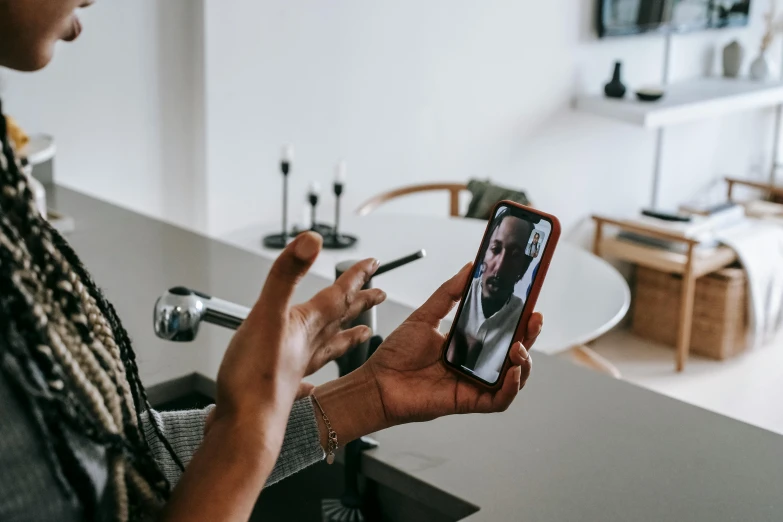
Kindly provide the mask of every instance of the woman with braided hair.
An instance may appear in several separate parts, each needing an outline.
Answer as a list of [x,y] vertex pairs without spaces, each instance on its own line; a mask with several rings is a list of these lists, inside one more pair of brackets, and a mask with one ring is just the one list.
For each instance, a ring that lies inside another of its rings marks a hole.
[[[262,488],[333,454],[337,446],[396,424],[424,421],[449,414],[502,411],[509,406],[528,377],[532,365],[527,352],[542,328],[542,317],[535,313],[528,324],[529,338],[511,351],[512,367],[498,392],[483,391],[449,373],[439,359],[445,338],[437,331],[440,322],[457,302],[471,272],[469,265],[444,285],[383,343],[367,364],[347,376],[315,388],[301,380],[372,334],[364,327],[343,331],[340,326],[386,298],[382,290],[360,290],[379,264],[373,259],[361,261],[331,286],[300,306],[289,304],[297,283],[307,272],[321,249],[320,237],[303,233],[275,261],[257,303],[230,343],[218,372],[216,404],[207,409],[159,414],[150,408],[139,374],[130,340],[115,312],[67,242],[38,214],[26,175],[15,156],[0,108],[0,465],[0,519],[4,521],[247,520]],[[0,65],[30,72],[48,64],[57,40],[75,40],[82,28],[74,10],[91,4],[93,0],[0,0]]]

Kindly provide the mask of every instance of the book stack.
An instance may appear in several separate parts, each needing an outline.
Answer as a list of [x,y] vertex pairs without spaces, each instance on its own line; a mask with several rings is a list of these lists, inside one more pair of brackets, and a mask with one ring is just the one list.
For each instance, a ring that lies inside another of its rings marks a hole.
[[[717,232],[737,225],[746,220],[745,209],[739,205],[723,206],[719,210],[704,215],[691,215],[688,221],[673,221],[642,215],[624,220],[628,223],[670,235],[698,241],[695,249],[696,255],[710,255],[719,245],[716,236]],[[618,235],[618,239],[625,241],[674,252],[687,253],[688,245],[684,242],[664,239],[629,231],[621,231]]]

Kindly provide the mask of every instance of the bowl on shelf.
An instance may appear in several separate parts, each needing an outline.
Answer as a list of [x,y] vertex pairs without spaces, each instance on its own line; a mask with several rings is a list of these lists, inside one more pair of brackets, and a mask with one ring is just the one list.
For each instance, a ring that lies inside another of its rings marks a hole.
[[639,100],[645,102],[654,102],[659,100],[663,98],[666,92],[662,89],[654,87],[646,87],[648,88],[643,88],[636,91],[636,95]]
[[55,157],[56,149],[55,142],[52,136],[44,134],[32,134],[28,143],[19,151],[19,156],[26,159],[30,165],[37,165],[50,160]]

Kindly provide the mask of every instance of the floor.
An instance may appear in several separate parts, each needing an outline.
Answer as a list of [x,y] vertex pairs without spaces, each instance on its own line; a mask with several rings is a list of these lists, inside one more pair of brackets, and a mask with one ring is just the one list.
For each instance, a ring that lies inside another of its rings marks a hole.
[[778,433],[783,434],[783,335],[768,345],[723,362],[692,356],[684,372],[679,374],[674,372],[674,354],[673,349],[637,338],[625,330],[617,330],[606,335],[591,345],[593,349],[616,365],[622,374],[623,379],[665,395]]

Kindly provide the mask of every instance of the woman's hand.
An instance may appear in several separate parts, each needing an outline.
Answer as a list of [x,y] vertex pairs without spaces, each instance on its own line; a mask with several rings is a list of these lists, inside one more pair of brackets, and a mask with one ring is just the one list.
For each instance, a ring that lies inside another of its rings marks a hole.
[[371,333],[365,327],[342,331],[342,326],[364,311],[382,302],[386,295],[378,289],[360,290],[379,266],[376,260],[366,260],[354,266],[333,284],[302,305],[291,306],[290,301],[297,284],[310,268],[321,248],[321,237],[306,232],[293,241],[273,264],[259,299],[229,345],[218,373],[216,404],[209,419],[204,438],[166,507],[164,520],[247,520],[260,491],[272,470],[281,448],[292,404],[303,377],[344,352],[351,346],[368,338]]
[[[320,292],[309,301],[301,306],[307,308],[306,313],[321,309],[329,313],[329,319],[325,326],[315,338],[311,347],[312,354],[304,376],[310,376],[328,363],[340,357],[352,348],[367,341],[374,332],[367,326],[358,326],[346,329],[360,314],[382,303],[386,298],[385,292],[380,289],[361,290],[377,269],[378,261],[374,259],[367,259],[354,265],[339,278],[334,284]],[[309,396],[315,387],[313,384],[301,381],[296,396],[296,400]]]
[[530,318],[524,343],[517,343],[512,347],[510,356],[512,364],[500,388],[492,391],[479,387],[446,368],[442,360],[442,351],[447,338],[439,330],[440,323],[460,299],[471,272],[471,267],[467,266],[439,288],[430,299],[389,336],[365,365],[377,385],[385,418],[389,425],[428,420],[451,414],[498,412],[506,410],[524,385],[531,371],[532,361],[525,347],[531,348],[543,326],[543,317],[536,312]]
[[[470,266],[466,266],[461,272],[440,287],[424,305],[416,311],[383,342],[376,352],[362,367],[348,375],[318,387],[315,393],[334,427],[341,445],[354,439],[398,424],[428,420],[453,414],[498,412],[507,409],[524,385],[531,371],[532,362],[525,347],[531,348],[543,327],[543,317],[538,312],[531,316],[527,329],[528,334],[523,343],[517,343],[511,350],[511,365],[500,388],[494,391],[482,388],[447,369],[441,358],[447,336],[439,332],[440,322],[460,299],[471,272]],[[322,446],[326,447],[326,426],[319,420]]]
[[289,303],[297,284],[308,271],[321,249],[321,237],[315,234],[307,233],[301,235],[284,250],[273,265],[258,301],[231,341],[220,368],[214,418],[219,418],[223,412],[255,411],[262,402],[278,397],[286,404],[301,396],[308,395],[313,386],[300,381],[304,376],[312,374],[330,361],[344,354],[349,348],[367,340],[372,334],[369,328],[362,326],[343,331],[343,327],[365,311],[383,302],[386,293],[379,289],[361,290],[379,266],[376,260],[368,259],[358,263],[342,275],[334,284],[320,292],[307,302],[294,306]]

